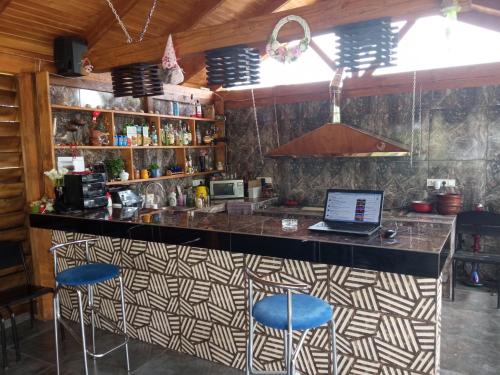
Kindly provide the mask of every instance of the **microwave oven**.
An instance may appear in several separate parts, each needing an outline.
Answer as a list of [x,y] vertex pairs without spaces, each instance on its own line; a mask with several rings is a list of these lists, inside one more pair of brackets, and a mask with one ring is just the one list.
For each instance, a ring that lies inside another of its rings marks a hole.
[[210,181],[210,195],[212,199],[221,199],[240,198],[244,198],[244,184],[243,180],[217,180],[215,181]]

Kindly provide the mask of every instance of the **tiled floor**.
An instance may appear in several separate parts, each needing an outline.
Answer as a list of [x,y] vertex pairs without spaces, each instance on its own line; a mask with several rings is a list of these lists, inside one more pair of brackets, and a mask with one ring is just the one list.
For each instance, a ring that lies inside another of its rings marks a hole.
[[456,287],[456,301],[452,303],[447,301],[443,302],[441,356],[441,375],[500,375],[500,310],[496,309],[497,296],[487,292],[463,287]]
[[[500,310],[496,310],[496,297],[485,292],[462,288],[457,288],[456,303],[444,302],[443,309],[442,366],[441,375],[500,375]],[[130,346],[131,362],[133,374],[196,375],[240,375],[244,373],[223,366],[155,346],[133,341]],[[0,375],[28,375],[35,374],[46,375],[55,374],[52,326],[52,322],[37,322],[36,328],[31,330],[28,323],[22,323],[20,327],[22,358],[20,362],[15,362],[13,349],[9,349],[10,368],[5,371],[0,370]],[[63,345],[62,354],[62,364],[63,374],[70,375],[82,374],[82,357],[79,345],[68,335]],[[125,374],[123,350],[119,350],[105,359],[98,360],[96,366],[91,360],[92,374],[106,375],[111,374]],[[101,334],[97,342],[104,347],[117,339],[109,334]]]

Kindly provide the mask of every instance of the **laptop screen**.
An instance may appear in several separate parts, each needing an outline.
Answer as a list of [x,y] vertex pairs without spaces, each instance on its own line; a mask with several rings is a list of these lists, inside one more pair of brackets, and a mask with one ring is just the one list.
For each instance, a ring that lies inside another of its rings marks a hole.
[[383,191],[347,191],[329,190],[327,194],[327,199],[325,207],[324,221],[337,221],[359,223],[365,223],[376,224],[380,222],[381,211],[383,200]]

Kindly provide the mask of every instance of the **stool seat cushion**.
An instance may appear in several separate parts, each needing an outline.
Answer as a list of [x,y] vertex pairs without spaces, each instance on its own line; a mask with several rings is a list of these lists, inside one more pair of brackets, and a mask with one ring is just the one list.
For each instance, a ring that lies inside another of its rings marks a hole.
[[119,275],[120,271],[119,267],[111,264],[101,263],[92,263],[70,268],[57,274],[56,280],[59,284],[71,286],[91,285],[113,279]]
[[[302,294],[292,294],[292,330],[303,330],[316,328],[326,323],[332,319],[333,309],[328,303],[321,299],[310,295]],[[287,295],[285,293],[266,297],[255,303],[252,313],[255,320],[264,325],[272,328],[284,330],[288,329]]]

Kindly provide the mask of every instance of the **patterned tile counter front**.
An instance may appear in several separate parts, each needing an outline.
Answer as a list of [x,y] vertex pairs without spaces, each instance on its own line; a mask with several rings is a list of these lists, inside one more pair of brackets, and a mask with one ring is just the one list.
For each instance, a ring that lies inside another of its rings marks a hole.
[[[310,262],[155,242],[105,236],[99,236],[91,255],[93,261],[108,262],[119,265],[123,269],[130,334],[134,338],[244,370],[247,332],[247,294],[243,270],[247,267],[278,280],[306,282],[311,285],[311,293],[328,301],[335,307],[340,375],[354,374],[359,375],[371,374],[432,375],[439,373],[440,320],[441,310],[441,279],[421,277]],[[298,368],[301,373],[311,375],[328,373],[328,334],[326,329],[319,329],[309,333],[298,362]],[[258,368],[277,370],[282,367],[283,349],[283,334],[276,330],[258,327],[255,345],[256,364]],[[120,319],[119,294],[114,283],[105,283],[97,288],[97,298],[104,313],[113,320]],[[61,295],[63,316],[74,320],[78,318],[76,294],[65,291]],[[83,259],[83,251],[76,247],[68,247],[59,260],[61,268],[73,266]],[[93,236],[86,234],[53,230],[53,243],[60,243]],[[98,324],[103,329],[111,330],[104,320]]]

